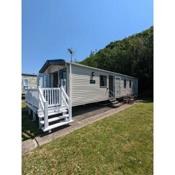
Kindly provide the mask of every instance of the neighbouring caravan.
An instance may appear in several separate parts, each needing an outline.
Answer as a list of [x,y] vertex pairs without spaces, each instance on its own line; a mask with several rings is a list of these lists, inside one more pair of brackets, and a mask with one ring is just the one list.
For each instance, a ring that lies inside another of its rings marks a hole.
[[[39,126],[43,131],[47,131],[60,126],[70,123],[72,120],[72,107],[86,104],[110,100],[111,98],[115,99],[133,95],[134,96],[138,96],[138,79],[134,77],[100,69],[66,61],[60,59],[58,60],[47,60],[40,70],[38,77],[38,88],[36,89],[28,90],[26,97],[26,102],[29,109],[33,111],[34,120],[36,116],[36,113],[39,118]],[[58,116],[55,117],[56,113]]]
[[33,74],[30,74],[22,73],[22,97],[24,97],[26,92],[26,90],[34,88],[37,88],[37,75]]

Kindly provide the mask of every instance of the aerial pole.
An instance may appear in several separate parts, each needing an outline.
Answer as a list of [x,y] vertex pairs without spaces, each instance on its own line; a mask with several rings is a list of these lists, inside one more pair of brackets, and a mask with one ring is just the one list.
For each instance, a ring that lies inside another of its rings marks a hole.
[[67,49],[70,54],[70,62],[72,62],[72,59],[74,52],[72,48],[69,48]]
[[69,54],[70,52],[70,57],[69,72],[69,118],[71,122],[72,120],[72,57],[74,52],[73,49],[69,48],[68,49]]

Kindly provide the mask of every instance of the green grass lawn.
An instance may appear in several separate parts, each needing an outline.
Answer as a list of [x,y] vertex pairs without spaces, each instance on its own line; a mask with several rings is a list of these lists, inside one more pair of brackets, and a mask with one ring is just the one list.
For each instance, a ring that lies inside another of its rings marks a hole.
[[36,149],[28,154],[23,156],[23,174],[38,175],[73,174],[80,174],[84,175],[87,174],[91,175],[95,174],[100,175],[153,175],[153,103],[140,103],[126,110],[78,130],[66,136],[51,142]]
[[23,100],[22,105],[22,141],[33,138],[39,133],[38,126],[36,120],[34,123],[32,120],[32,116],[29,116],[27,111],[25,102]]

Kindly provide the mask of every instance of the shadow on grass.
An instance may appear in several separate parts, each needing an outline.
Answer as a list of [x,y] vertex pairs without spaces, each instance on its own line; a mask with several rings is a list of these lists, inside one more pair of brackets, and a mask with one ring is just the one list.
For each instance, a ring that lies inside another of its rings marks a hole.
[[139,100],[143,102],[144,103],[153,103],[154,101],[154,99],[152,98],[146,97],[148,98],[144,97],[145,98],[141,97],[138,97],[137,100]]
[[22,141],[24,141],[28,139],[32,139],[39,134],[40,134],[41,131],[39,131],[37,121],[32,121],[32,116],[28,115],[28,113],[26,108],[25,105],[22,109]]

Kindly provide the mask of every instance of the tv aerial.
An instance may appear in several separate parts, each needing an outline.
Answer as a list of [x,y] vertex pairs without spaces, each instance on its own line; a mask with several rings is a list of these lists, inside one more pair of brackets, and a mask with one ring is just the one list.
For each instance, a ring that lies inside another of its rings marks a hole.
[[75,51],[71,48],[69,48],[67,49],[71,57],[70,60],[72,62],[73,53],[74,55]]

